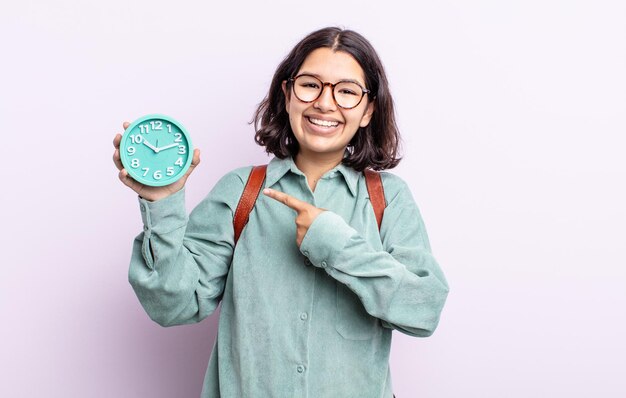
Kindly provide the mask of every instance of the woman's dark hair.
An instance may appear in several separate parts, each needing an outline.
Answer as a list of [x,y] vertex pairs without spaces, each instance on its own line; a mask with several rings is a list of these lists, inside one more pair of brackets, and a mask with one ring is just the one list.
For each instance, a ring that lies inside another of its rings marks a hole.
[[382,63],[371,44],[361,35],[353,31],[330,27],[313,32],[300,41],[280,64],[274,74],[268,94],[259,105],[254,115],[255,140],[259,145],[264,146],[267,153],[271,153],[281,159],[291,156],[295,157],[299,149],[299,145],[291,129],[284,94],[282,90],[282,82],[287,80],[287,90],[291,89],[289,78],[294,77],[309,54],[320,47],[348,53],[358,62],[364,72],[366,86],[371,92],[366,95],[367,101],[374,102],[374,112],[369,124],[365,127],[360,127],[348,146],[347,153],[342,162],[360,172],[369,167],[378,171],[395,167],[401,159],[398,155],[400,137],[395,118],[393,102]]

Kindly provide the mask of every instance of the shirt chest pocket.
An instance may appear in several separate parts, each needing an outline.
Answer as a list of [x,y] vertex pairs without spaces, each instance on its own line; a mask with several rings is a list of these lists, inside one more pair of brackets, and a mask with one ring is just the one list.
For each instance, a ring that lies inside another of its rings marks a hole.
[[336,313],[335,326],[337,331],[343,338],[351,340],[368,340],[372,338],[378,329],[382,327],[378,319],[368,314],[356,294],[347,288],[343,283],[336,282]]

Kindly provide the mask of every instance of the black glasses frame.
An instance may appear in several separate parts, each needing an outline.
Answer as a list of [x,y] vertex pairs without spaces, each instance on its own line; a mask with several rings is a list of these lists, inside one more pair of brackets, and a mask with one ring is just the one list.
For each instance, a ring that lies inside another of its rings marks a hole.
[[[326,86],[330,86],[332,96],[334,101],[337,106],[343,109],[352,109],[358,106],[361,102],[365,95],[370,93],[371,91],[367,89],[362,86],[357,82],[350,80],[342,80],[336,83],[324,82],[315,76],[308,74],[301,74],[296,76],[295,76],[288,79],[292,87],[294,94],[299,101],[306,103],[311,103],[319,99],[323,92]],[[351,107],[345,107],[340,105],[335,98],[335,94],[334,90],[336,85],[347,82],[355,84],[361,88],[362,92],[361,96],[357,104]],[[312,100],[308,101],[303,100],[297,95],[295,90],[294,83],[296,79],[303,76],[312,77],[321,83],[322,87],[317,97]]]

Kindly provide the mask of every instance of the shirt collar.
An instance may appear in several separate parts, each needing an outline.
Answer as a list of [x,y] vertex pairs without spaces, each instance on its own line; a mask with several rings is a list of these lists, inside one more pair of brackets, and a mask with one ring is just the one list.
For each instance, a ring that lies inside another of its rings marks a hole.
[[[290,171],[295,174],[304,176],[303,172],[299,170],[291,156],[281,159],[277,157],[272,158],[268,165],[266,173],[266,187],[271,187],[287,173]],[[334,173],[339,172],[343,177],[345,182],[353,196],[356,196],[356,188],[361,174],[352,168],[341,163],[325,173],[324,176],[331,175]]]

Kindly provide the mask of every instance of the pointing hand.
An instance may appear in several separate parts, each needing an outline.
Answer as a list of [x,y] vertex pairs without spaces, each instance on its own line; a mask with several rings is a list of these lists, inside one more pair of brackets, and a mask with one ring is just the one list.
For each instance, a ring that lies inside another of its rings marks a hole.
[[264,194],[280,202],[296,211],[297,215],[295,221],[297,228],[296,244],[299,248],[310,226],[313,222],[315,218],[325,210],[316,207],[306,202],[302,201],[282,192],[267,188],[263,190]]

